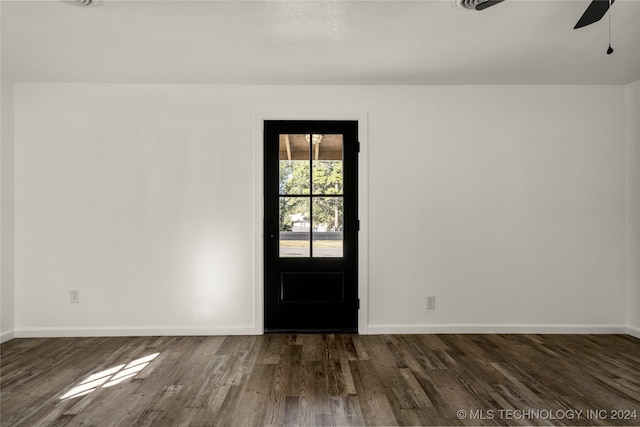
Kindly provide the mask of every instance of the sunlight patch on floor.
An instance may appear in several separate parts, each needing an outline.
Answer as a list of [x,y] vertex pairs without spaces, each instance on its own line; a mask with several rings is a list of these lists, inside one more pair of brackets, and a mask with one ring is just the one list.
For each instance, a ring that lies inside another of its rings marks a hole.
[[84,380],[61,397],[61,400],[84,396],[94,391],[99,388],[107,388],[115,385],[134,377],[153,361],[160,353],[156,353],[137,359],[127,364],[122,364],[91,375]]

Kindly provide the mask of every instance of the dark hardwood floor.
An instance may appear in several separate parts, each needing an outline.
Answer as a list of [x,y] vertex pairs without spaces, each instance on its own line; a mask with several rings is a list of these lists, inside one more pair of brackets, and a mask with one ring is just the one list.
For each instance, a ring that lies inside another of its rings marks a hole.
[[406,425],[640,425],[640,340],[621,335],[284,335],[254,336],[61,338],[49,339],[14,339],[1,346],[1,426],[135,426]]

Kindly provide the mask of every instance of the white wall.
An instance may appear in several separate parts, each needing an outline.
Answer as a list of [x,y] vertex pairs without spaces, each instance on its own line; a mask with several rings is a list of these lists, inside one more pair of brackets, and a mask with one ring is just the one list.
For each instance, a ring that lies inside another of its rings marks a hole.
[[13,338],[14,334],[14,162],[13,83],[3,75],[0,88],[1,108],[0,183],[0,284],[0,343]]
[[640,339],[640,80],[626,86],[626,199],[627,237],[626,256],[627,261],[626,268],[627,296],[626,301],[627,323],[632,334]]
[[[552,327],[544,330],[564,330],[563,325],[615,325],[624,324],[624,173],[622,89],[609,87],[444,87],[419,90],[382,89],[379,103],[371,112],[370,249],[370,331],[461,331],[532,330],[533,324]],[[437,297],[437,310],[424,310],[428,293]]]
[[[108,334],[125,333],[244,333],[256,331],[255,307],[256,247],[256,202],[260,189],[254,159],[261,136],[254,134],[256,111],[314,111],[343,110],[368,112],[368,263],[368,332],[489,331],[615,331],[625,326],[625,89],[617,86],[347,87],[43,84],[16,84],[16,330],[18,335]],[[81,304],[69,304],[69,289],[80,289]],[[437,296],[437,310],[425,310],[427,294]]]
[[[232,92],[190,87],[67,85],[18,85],[16,92],[16,252],[16,322],[18,331],[74,330],[74,334],[83,334],[83,328],[115,334],[122,330],[137,333],[169,332],[210,333],[253,332],[253,276],[254,199],[252,111],[248,105],[235,101]],[[80,290],[80,304],[69,304],[70,289]]]

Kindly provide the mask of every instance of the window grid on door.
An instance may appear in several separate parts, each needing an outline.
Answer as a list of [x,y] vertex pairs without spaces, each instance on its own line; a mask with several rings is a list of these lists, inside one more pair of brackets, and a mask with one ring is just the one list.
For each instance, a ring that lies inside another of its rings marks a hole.
[[279,168],[279,209],[280,257],[343,257],[344,205],[343,180],[343,135],[305,134],[279,134],[280,141]]

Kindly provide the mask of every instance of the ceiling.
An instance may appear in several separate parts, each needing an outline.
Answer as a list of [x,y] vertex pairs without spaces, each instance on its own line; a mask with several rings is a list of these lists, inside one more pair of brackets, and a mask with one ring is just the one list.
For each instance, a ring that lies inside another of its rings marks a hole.
[[591,0],[509,0],[480,12],[459,7],[455,0],[379,1],[306,1],[300,0],[278,1],[98,0],[93,6],[85,7],[56,0],[2,0],[2,73],[16,81],[66,82],[265,84],[624,84],[640,79],[640,0],[617,0],[612,9],[613,55],[607,55],[608,19],[577,30],[572,28]]
[[343,160],[343,135],[339,134],[322,134],[324,135],[315,134],[311,135],[307,134],[279,134],[279,158],[282,160],[304,160],[308,161],[310,158],[310,150],[314,160]]

